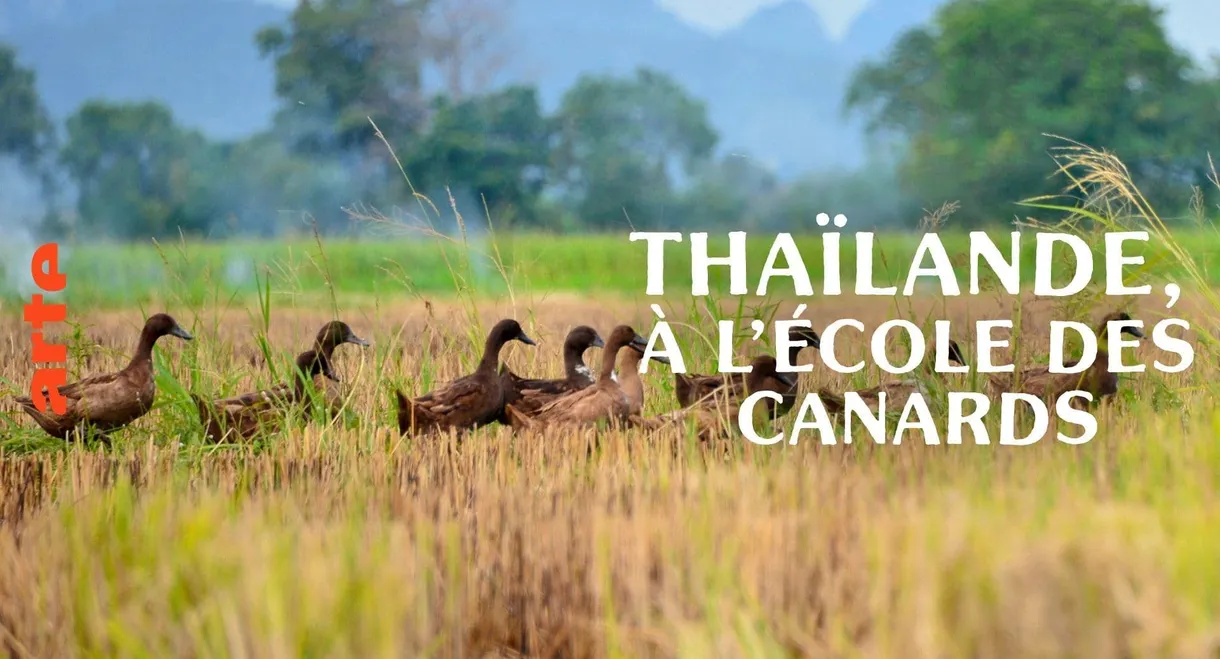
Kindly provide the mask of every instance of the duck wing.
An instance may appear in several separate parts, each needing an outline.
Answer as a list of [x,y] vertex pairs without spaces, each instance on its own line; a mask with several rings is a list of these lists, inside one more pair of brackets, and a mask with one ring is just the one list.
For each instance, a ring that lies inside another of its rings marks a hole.
[[479,427],[502,417],[505,404],[505,370],[501,368],[501,373],[489,378],[483,377],[477,373],[453,380],[442,387],[410,401],[399,393],[399,429],[421,426],[467,428]]
[[719,388],[730,385],[736,388],[744,387],[745,381],[744,374],[733,373],[729,374],[702,375],[696,374],[690,375],[675,373],[675,394],[681,406],[686,407],[707,397]]
[[612,382],[609,386],[593,386],[574,391],[559,397],[542,407],[534,417],[536,421],[547,424],[580,425],[594,424],[602,420],[624,421],[630,413],[630,402],[625,394]]
[[[73,400],[81,400],[90,392],[97,389],[108,388],[115,385],[121,381],[123,371],[91,376],[60,387],[58,392],[66,398]],[[44,386],[44,391],[48,390]]]
[[[89,393],[100,388],[107,388],[119,382],[122,372],[113,372],[89,377],[58,387],[59,394],[70,401],[79,401]],[[33,406],[33,399],[27,396],[14,397],[14,401],[23,406]],[[50,387],[43,386],[42,392],[45,397],[49,394]]]
[[442,416],[461,409],[466,409],[480,406],[488,390],[484,382],[474,376],[464,376],[450,382],[438,389],[416,398],[412,401],[415,407],[423,409],[436,416]]
[[[922,385],[917,379],[891,382],[860,390],[854,391],[869,408],[877,408],[880,404],[880,394],[885,393],[887,411],[899,410],[904,407],[911,394],[924,391]],[[828,412],[835,414],[843,414],[846,408],[845,394],[836,393],[826,388],[819,388],[818,395]]]
[[397,401],[397,415],[400,434],[405,434],[417,428],[431,428],[437,426],[440,420],[425,409],[417,405],[415,401],[407,397],[400,391],[396,390],[395,394]]
[[[87,423],[100,431],[105,432],[123,427],[146,413],[151,406],[151,392],[125,377],[124,370],[85,378],[58,388],[66,401],[65,413],[60,415],[49,409],[44,412],[38,410],[29,396],[20,397],[15,400],[27,414],[52,436],[64,438],[69,431],[83,423]],[[49,395],[49,387],[43,387],[43,396]]]

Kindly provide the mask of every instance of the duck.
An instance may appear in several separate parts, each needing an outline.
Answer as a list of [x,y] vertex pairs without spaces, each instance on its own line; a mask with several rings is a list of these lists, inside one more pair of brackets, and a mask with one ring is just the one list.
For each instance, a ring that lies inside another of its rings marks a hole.
[[[689,375],[677,373],[675,377],[675,394],[681,407],[686,408],[726,385],[732,388],[731,397],[739,398],[747,388],[748,373],[735,373],[704,375]],[[796,327],[789,332],[789,339],[792,344],[789,349],[789,364],[795,365],[802,350],[809,347],[820,350],[820,337],[813,329],[804,327]],[[789,389],[781,392],[783,399],[779,404],[769,398],[765,402],[768,410],[779,415],[787,414],[795,404],[797,392],[796,378],[792,378],[793,383]]]
[[[97,437],[106,444],[110,443],[109,433],[123,428],[151,411],[156,395],[156,386],[153,369],[152,355],[154,347],[161,337],[172,336],[185,341],[192,341],[194,337],[179,325],[173,317],[165,313],[157,313],[147,319],[140,334],[135,354],[124,368],[116,372],[96,375],[59,387],[59,392],[66,400],[66,412],[58,415],[49,408],[44,412],[36,408],[31,397],[15,397],[15,402],[50,436],[67,441],[83,438],[87,429],[93,430]],[[44,387],[43,396],[47,396],[49,390]]]
[[[316,335],[310,350],[314,352],[318,360],[324,361],[327,372],[332,372],[332,357],[336,348],[340,345],[348,343],[364,347],[371,346],[369,342],[357,336],[345,322],[336,320],[323,325]],[[339,379],[326,377],[322,382],[315,382],[323,398],[325,412],[332,417],[338,415],[346,401],[346,393]],[[290,394],[295,385],[291,382],[278,384],[264,391],[269,395],[283,397]],[[314,373],[315,378],[322,372]]]
[[[331,369],[331,361],[336,347],[345,344],[351,344],[363,347],[370,347],[370,342],[357,336],[349,325],[343,321],[335,320],[327,323],[317,333],[312,350],[316,352],[319,358],[325,361],[327,370]],[[337,378],[328,377],[321,384],[322,393],[327,413],[332,417],[339,414],[347,399],[347,394],[341,381]]]
[[[887,414],[896,414],[902,411],[911,395],[917,393],[926,396],[930,393],[924,382],[916,378],[889,382],[856,392],[869,408],[878,409],[880,405],[880,394],[885,393]],[[826,388],[819,388],[818,395],[826,409],[829,413],[842,415],[846,408],[845,397]],[[959,365],[967,365],[964,356],[955,340],[949,340],[948,360]]]
[[306,386],[319,374],[331,381],[338,382],[338,377],[331,371],[329,363],[319,351],[309,350],[298,355],[295,361],[296,370],[292,382],[267,389],[209,402],[192,392],[191,397],[196,405],[200,421],[209,440],[219,443],[231,438],[248,440],[262,430],[274,432],[281,427],[285,412],[307,400]]
[[[556,379],[528,379],[520,377],[506,368],[504,373],[508,380],[506,403],[527,414],[533,414],[540,408],[561,395],[593,385],[596,381],[590,368],[584,363],[583,356],[589,348],[605,348],[605,342],[595,329],[586,325],[581,325],[571,330],[566,337],[563,348],[565,377]],[[506,415],[502,414],[499,420],[502,424],[509,424]]]
[[750,372],[741,374],[745,376],[745,387],[718,388],[685,408],[647,418],[633,415],[630,420],[634,425],[649,430],[654,430],[667,426],[693,421],[698,438],[705,441],[726,434],[737,417],[741,406],[748,394],[760,391],[770,391],[785,395],[796,386],[796,377],[792,374],[779,372],[776,357],[769,355],[761,355],[752,360]]
[[629,325],[619,325],[613,330],[602,353],[602,365],[596,384],[560,396],[540,408],[532,415],[523,412],[511,404],[506,405],[505,410],[511,426],[515,429],[537,430],[558,426],[581,426],[594,425],[602,421],[608,421],[615,425],[626,421],[632,408],[632,401],[614,376],[615,364],[620,350],[629,346],[644,351],[648,342]]
[[474,373],[456,379],[431,392],[410,400],[401,391],[396,390],[398,423],[400,434],[442,432],[448,429],[469,430],[481,427],[497,420],[503,412],[509,381],[507,369],[500,369],[499,354],[504,345],[515,340],[531,346],[537,345],[514,319],[503,319],[492,328],[487,337],[481,360]]
[[[1110,321],[1133,321],[1129,313],[1119,310],[1107,314],[1101,321],[1096,329],[1098,348],[1096,357],[1089,368],[1079,373],[1052,373],[1049,366],[1034,367],[1020,371],[1019,392],[1034,395],[1046,401],[1053,401],[1066,392],[1077,390],[1089,391],[1095,399],[1090,404],[1080,398],[1072,399],[1072,405],[1077,408],[1096,406],[1109,401],[1118,390],[1119,375],[1109,371],[1106,346]],[[1003,392],[1013,392],[1013,374],[988,375],[988,394],[997,399]],[[1138,327],[1127,326],[1122,328],[1121,332],[1142,340],[1146,336]],[[1079,363],[1079,358],[1066,361],[1065,366],[1074,366]]]

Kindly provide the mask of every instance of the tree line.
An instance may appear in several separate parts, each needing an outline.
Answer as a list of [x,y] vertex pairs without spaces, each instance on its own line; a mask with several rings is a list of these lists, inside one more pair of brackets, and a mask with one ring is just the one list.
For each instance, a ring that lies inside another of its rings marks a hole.
[[[298,5],[284,26],[271,26],[253,36],[262,54],[273,61],[280,108],[268,130],[243,140],[218,142],[179,124],[168,107],[156,102],[87,101],[57,127],[37,94],[35,74],[19,64],[17,53],[0,43],[0,157],[10,158],[38,183],[48,204],[41,226],[47,233],[131,239],[172,236],[276,235],[301,225],[304,213],[326,233],[353,230],[347,208],[357,203],[383,211],[421,214],[448,216],[451,203],[472,223],[489,217],[497,228],[593,231],[639,228],[812,228],[816,212],[847,212],[865,223],[913,225],[923,209],[958,200],[961,223],[1008,222],[1021,211],[1013,202],[1063,189],[1047,153],[1052,133],[1117,152],[1154,201],[1183,209],[1193,186],[1212,194],[1208,153],[1220,139],[1220,78],[1171,45],[1164,31],[1161,11],[1145,0],[950,0],[931,23],[903,34],[883,57],[859,68],[846,94],[845,111],[867,118],[879,162],[861,171],[782,182],[742,153],[718,155],[719,136],[708,120],[706,106],[664,73],[643,68],[628,76],[584,75],[571,86],[553,112],[545,112],[534,87],[490,85],[503,54],[486,49],[503,18],[487,0],[322,0]],[[424,79],[438,71],[443,84],[434,93]]]

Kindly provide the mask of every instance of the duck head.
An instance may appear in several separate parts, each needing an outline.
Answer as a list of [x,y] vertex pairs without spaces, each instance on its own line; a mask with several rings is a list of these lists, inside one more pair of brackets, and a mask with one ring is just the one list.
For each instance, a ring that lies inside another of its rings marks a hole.
[[142,333],[147,337],[151,337],[154,341],[159,338],[167,335],[174,336],[183,340],[189,341],[193,340],[193,336],[180,326],[174,318],[165,313],[158,313],[148,318],[146,322]]
[[798,351],[806,347],[811,347],[815,349],[820,349],[820,336],[812,328],[804,327],[797,327],[790,330],[789,335],[790,342],[804,342],[805,345],[791,347],[793,351]]
[[581,325],[570,331],[565,340],[563,353],[566,376],[571,379],[582,380],[592,379],[592,373],[585,364],[583,358],[585,351],[592,347],[605,348],[605,343],[596,330],[588,326]]
[[790,389],[796,386],[797,382],[793,374],[779,372],[777,359],[770,355],[762,355],[752,360],[752,367],[748,377],[750,391],[767,390],[775,390],[767,385],[769,380],[778,381],[785,389]]
[[523,330],[518,321],[511,319],[503,319],[496,324],[489,333],[489,343],[493,343],[498,346],[502,346],[507,343],[514,340],[519,341],[527,345],[536,346],[536,342],[529,337]]
[[[628,344],[633,353],[637,353],[641,358],[644,353],[648,344],[645,342],[641,344],[633,342]],[[671,361],[667,356],[661,355],[653,355],[650,360],[669,365]]]
[[326,351],[332,351],[336,346],[346,343],[367,347],[371,344],[356,335],[347,323],[335,320],[323,326],[316,336],[316,345]]
[[958,344],[955,340],[950,340],[948,357],[950,361],[963,366],[968,365],[961,350]]
[[609,352],[613,352],[622,347],[627,346],[635,347],[641,350],[645,349],[647,345],[647,340],[636,332],[631,326],[625,325],[618,325],[612,332],[609,339],[606,343]]
[[[1127,312],[1119,310],[1108,314],[1101,322],[1101,326],[1098,332],[1099,336],[1104,336],[1108,330],[1110,321],[1124,321],[1128,322],[1134,320]],[[1144,338],[1146,336],[1140,328],[1132,326],[1125,326],[1121,329],[1121,333],[1130,335],[1136,338]]]
[[489,333],[485,344],[482,358],[480,364],[480,369],[486,371],[497,372],[499,364],[499,354],[502,347],[508,342],[516,340],[531,346],[538,345],[523,330],[518,322],[513,319],[503,319],[494,326]]
[[582,355],[588,348],[605,348],[605,343],[596,330],[591,327],[582,325],[577,327],[570,331],[565,340],[565,352],[571,351],[578,355]]
[[619,325],[611,332],[602,356],[602,368],[600,378],[607,379],[614,379],[614,371],[618,352],[621,348],[629,346],[643,352],[647,345],[647,340],[636,332],[630,325]]

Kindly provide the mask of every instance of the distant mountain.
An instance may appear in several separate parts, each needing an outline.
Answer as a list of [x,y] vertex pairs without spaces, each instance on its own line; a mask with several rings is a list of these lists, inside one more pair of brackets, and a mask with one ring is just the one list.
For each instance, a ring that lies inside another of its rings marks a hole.
[[[861,57],[877,55],[897,32],[925,19],[937,4],[936,0],[877,0],[853,26],[844,44],[831,41],[815,12],[800,0],[792,0],[761,10],[737,28],[714,37],[697,30],[649,0],[517,0],[505,35],[514,49],[512,64],[500,81],[537,83],[546,106],[554,107],[565,90],[583,73],[627,74],[643,64],[668,73],[705,102],[727,150],[744,151],[786,175],[859,163],[863,149],[859,129],[843,122],[840,113],[842,90],[851,70]],[[16,45],[20,59],[35,68],[44,97],[53,114],[62,118],[87,99],[162,99],[182,121],[220,139],[245,136],[269,125],[275,106],[272,64],[259,58],[252,38],[258,29],[287,18],[287,9],[246,0],[0,0],[0,38]]]
[[253,38],[258,29],[288,16],[284,9],[240,0],[96,0],[75,3],[40,20],[27,21],[5,38],[16,47],[20,60],[35,69],[45,102],[54,116],[65,117],[87,99],[137,100],[159,99],[167,103],[182,122],[219,138],[241,137],[268,125],[275,107],[271,63],[260,60]]
[[620,0],[612,5],[546,0],[518,0],[515,23],[521,48],[513,76],[537,82],[548,107],[556,105],[561,94],[583,73],[628,73],[643,64],[672,75],[694,95],[706,100],[712,121],[720,131],[724,148],[744,151],[788,176],[813,168],[832,167],[850,163],[862,152],[860,136],[841,129],[837,112],[849,64],[841,59],[815,13],[806,4],[792,0],[760,11],[742,25],[715,38],[693,28],[648,0]]
[[898,36],[911,28],[929,23],[944,0],[872,0],[851,25],[843,41],[841,50],[846,56],[855,61],[862,59],[879,57],[887,51],[889,47]]

